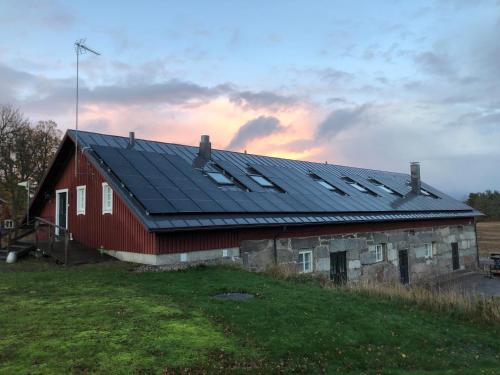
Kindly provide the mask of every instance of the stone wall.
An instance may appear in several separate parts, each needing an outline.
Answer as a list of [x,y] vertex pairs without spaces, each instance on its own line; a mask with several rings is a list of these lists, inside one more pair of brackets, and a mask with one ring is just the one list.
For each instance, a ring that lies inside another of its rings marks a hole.
[[[452,243],[457,242],[459,250],[460,268],[474,268],[476,264],[476,256],[477,252],[475,230],[474,225],[446,226],[400,230],[391,230],[380,232],[356,233],[337,235],[327,235],[298,238],[281,238],[266,240],[253,240],[243,241],[240,248],[240,254],[244,266],[251,271],[262,271],[276,263],[298,270],[298,264],[299,250],[313,250],[313,272],[330,274],[330,253],[337,252],[346,252],[347,267],[347,277],[348,281],[356,282],[365,280],[396,281],[400,279],[399,260],[399,250],[408,250],[409,274],[410,282],[418,281],[452,272]],[[383,260],[378,262],[375,258],[374,249],[377,244],[383,244]],[[434,253],[431,258],[426,258],[424,243],[433,244]]]

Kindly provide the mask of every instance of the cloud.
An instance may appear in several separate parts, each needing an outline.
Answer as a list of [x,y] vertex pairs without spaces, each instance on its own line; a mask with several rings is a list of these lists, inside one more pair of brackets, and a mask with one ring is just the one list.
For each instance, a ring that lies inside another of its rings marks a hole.
[[420,68],[425,72],[433,75],[440,76],[444,76],[448,77],[455,76],[456,72],[452,65],[450,57],[445,54],[431,51],[427,51],[422,53],[416,54],[415,61]]
[[256,139],[265,137],[275,133],[283,132],[286,128],[280,122],[276,117],[268,116],[261,116],[252,120],[251,120],[241,126],[226,148],[231,149],[241,149],[247,145],[250,142]]
[[362,124],[363,121],[366,120],[365,113],[371,108],[371,104],[364,104],[356,107],[338,109],[331,112],[318,126],[316,130],[315,138],[319,140],[323,138],[332,138],[344,131],[358,125]]
[[230,96],[230,101],[235,104],[246,109],[252,109],[257,110],[265,108],[275,111],[296,105],[299,101],[297,97],[278,94],[270,91],[259,91],[257,92],[245,91],[235,92]]
[[68,30],[75,25],[77,18],[65,5],[53,0],[22,0],[17,2],[6,3],[2,10],[2,14],[0,17],[0,21],[3,26],[10,25],[17,25],[21,20],[25,25],[38,26],[49,30],[56,31]]

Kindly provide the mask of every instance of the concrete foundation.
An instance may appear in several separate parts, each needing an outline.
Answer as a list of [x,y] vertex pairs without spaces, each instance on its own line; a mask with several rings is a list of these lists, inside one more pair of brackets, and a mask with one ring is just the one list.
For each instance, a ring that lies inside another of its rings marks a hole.
[[240,253],[240,248],[229,248],[227,249],[219,249],[188,252],[184,253],[162,254],[157,255],[151,254],[146,254],[122,251],[106,250],[102,250],[107,254],[120,260],[135,263],[158,266],[190,265],[208,262],[212,263],[231,259],[237,262],[241,262],[239,257]]

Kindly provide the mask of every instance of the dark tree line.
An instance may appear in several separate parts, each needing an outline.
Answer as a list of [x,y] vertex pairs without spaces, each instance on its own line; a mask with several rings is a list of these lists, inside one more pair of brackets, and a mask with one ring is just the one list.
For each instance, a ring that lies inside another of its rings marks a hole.
[[57,124],[53,121],[40,121],[34,124],[17,109],[3,104],[0,108],[0,197],[8,201],[13,218],[20,220],[26,211],[27,190],[17,184],[28,180],[33,187],[40,183],[58,147],[61,137],[61,133],[57,128]]
[[487,190],[487,191],[479,193],[470,193],[466,203],[472,207],[478,210],[487,215],[486,220],[500,220],[500,192]]

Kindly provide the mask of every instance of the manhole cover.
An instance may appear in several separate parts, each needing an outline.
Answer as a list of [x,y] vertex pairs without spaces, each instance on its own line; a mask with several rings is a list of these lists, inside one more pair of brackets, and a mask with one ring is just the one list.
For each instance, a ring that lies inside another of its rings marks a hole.
[[254,294],[235,292],[230,292],[226,293],[222,293],[216,295],[213,297],[219,300],[228,300],[239,301],[246,300],[254,298]]

